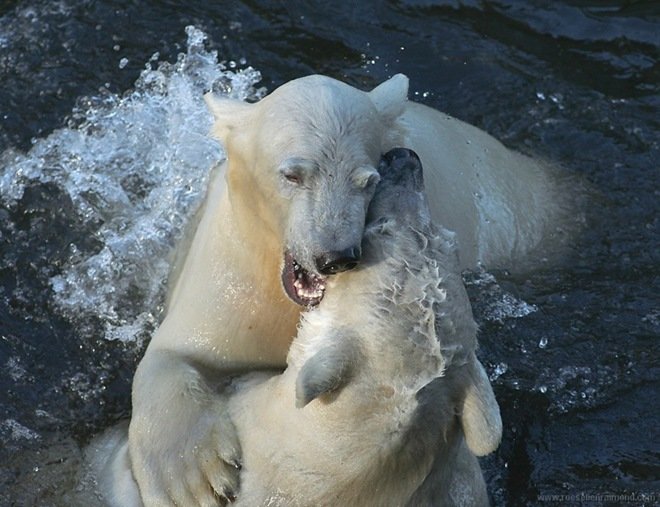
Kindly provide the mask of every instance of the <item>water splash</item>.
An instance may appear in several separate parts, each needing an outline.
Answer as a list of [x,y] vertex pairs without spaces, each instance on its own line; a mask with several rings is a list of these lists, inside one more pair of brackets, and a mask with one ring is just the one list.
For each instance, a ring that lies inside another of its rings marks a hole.
[[598,405],[605,395],[606,388],[619,380],[619,376],[615,370],[605,365],[583,366],[570,366],[561,366],[558,370],[543,368],[537,379],[535,389],[544,394],[548,393],[551,402],[549,410],[560,413],[564,413],[577,408],[589,408]]
[[497,381],[501,376],[507,372],[509,368],[507,364],[503,362],[499,362],[501,363],[496,364],[492,371],[489,375],[489,379],[492,383],[493,382]]
[[537,306],[526,302],[517,298],[503,289],[498,283],[494,275],[484,270],[474,272],[466,272],[463,277],[465,283],[468,287],[472,286],[478,289],[479,296],[479,300],[474,303],[475,316],[479,319],[494,322],[502,323],[508,319],[524,317],[538,310]]
[[33,430],[25,426],[19,422],[13,419],[7,419],[0,423],[0,440],[6,443],[22,440],[37,440],[41,438],[39,434]]
[[54,185],[71,200],[74,212],[98,243],[91,253],[73,242],[69,244],[66,261],[59,273],[51,277],[54,304],[70,319],[97,318],[105,328],[105,338],[129,341],[154,328],[158,320],[173,249],[203,197],[211,168],[225,156],[220,147],[208,134],[212,120],[202,98],[207,91],[242,100],[259,100],[266,91],[254,86],[261,78],[259,72],[249,67],[239,70],[228,70],[218,59],[217,52],[205,48],[206,34],[193,27],[187,27],[187,50],[173,63],[159,62],[157,53],[148,62],[132,90],[121,96],[107,92],[78,100],[67,126],[36,142],[26,155],[9,149],[0,155],[0,201],[8,208],[15,207],[27,188],[39,183]]

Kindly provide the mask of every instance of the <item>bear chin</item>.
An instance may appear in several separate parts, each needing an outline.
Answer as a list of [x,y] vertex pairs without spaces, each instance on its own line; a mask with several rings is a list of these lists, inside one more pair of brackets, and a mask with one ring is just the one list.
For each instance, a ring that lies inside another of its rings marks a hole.
[[284,255],[284,265],[282,269],[281,279],[285,291],[289,298],[295,303],[301,306],[309,307],[318,305],[321,301],[323,297],[326,285],[326,278],[321,275],[309,271],[303,268],[290,251],[286,251]]

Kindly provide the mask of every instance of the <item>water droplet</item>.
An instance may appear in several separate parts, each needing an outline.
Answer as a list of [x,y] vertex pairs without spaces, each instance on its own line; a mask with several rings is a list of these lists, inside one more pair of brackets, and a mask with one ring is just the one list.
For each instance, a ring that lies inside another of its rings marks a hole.
[[495,367],[489,378],[492,382],[496,380],[508,370],[508,366],[507,364],[502,362],[503,363],[498,363]]
[[563,97],[564,96],[560,93],[558,93],[550,96],[551,101],[556,104],[558,104],[562,101]]

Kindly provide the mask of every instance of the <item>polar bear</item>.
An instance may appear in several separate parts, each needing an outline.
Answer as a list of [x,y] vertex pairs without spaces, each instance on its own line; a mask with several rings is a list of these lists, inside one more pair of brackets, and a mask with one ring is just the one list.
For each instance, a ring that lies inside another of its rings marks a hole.
[[359,268],[332,278],[319,308],[303,314],[301,327],[291,346],[284,374],[272,376],[255,374],[243,376],[236,384],[229,405],[243,452],[242,488],[235,506],[346,507],[451,506],[488,505],[485,484],[475,454],[482,455],[493,451],[499,443],[502,428],[499,410],[486,374],[475,355],[477,329],[459,271],[454,235],[432,224],[422,189],[421,165],[412,151],[400,149],[386,153],[380,172],[383,176],[369,210]]
[[216,505],[237,492],[241,452],[225,397],[217,388],[229,374],[251,370],[283,367],[302,307],[319,304],[332,277],[359,264],[366,213],[379,177],[376,169],[382,154],[399,145],[417,151],[425,168],[430,210],[434,220],[456,233],[461,254],[459,268],[474,266],[478,262],[494,265],[516,260],[538,245],[556,219],[560,193],[542,164],[511,151],[484,132],[427,107],[407,101],[408,79],[398,74],[367,93],[325,76],[310,76],[289,82],[256,104],[207,97],[216,120],[213,132],[223,143],[229,156],[212,181],[191,245],[171,291],[166,316],[151,341],[135,373],[132,395],[133,412],[129,428],[129,458],[145,505]]
[[[236,377],[229,388],[229,413],[236,426],[242,453],[241,489],[235,507],[276,506],[286,507],[453,506],[489,505],[485,485],[476,456],[489,453],[498,446],[502,429],[499,410],[486,374],[475,355],[477,330],[459,271],[454,234],[432,223],[423,190],[422,166],[414,151],[396,148],[385,155],[379,167],[381,178],[368,212],[359,268],[332,277],[320,306],[303,314],[300,327],[289,352],[284,373],[249,373]],[[137,507],[141,505],[124,444],[113,443],[126,432],[121,426],[105,437],[106,444],[96,444],[97,459],[111,454],[102,472],[96,472],[102,493],[112,506]]]

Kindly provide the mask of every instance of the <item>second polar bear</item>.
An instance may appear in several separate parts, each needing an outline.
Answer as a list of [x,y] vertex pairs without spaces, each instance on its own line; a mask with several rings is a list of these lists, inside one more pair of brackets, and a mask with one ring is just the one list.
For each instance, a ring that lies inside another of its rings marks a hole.
[[333,278],[318,309],[306,313],[288,356],[288,367],[282,375],[253,374],[241,377],[230,400],[230,413],[236,425],[243,453],[242,485],[236,506],[365,506],[488,505],[488,498],[476,455],[486,454],[497,448],[501,435],[501,419],[491,386],[475,354],[477,330],[459,271],[453,235],[433,225],[423,192],[421,164],[411,150],[395,149],[386,154],[379,170],[382,179],[370,208],[362,247],[364,260],[356,270]]

